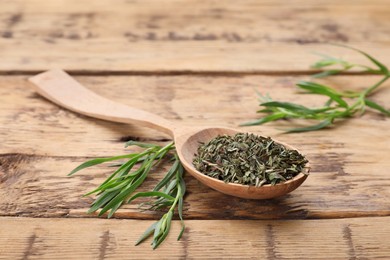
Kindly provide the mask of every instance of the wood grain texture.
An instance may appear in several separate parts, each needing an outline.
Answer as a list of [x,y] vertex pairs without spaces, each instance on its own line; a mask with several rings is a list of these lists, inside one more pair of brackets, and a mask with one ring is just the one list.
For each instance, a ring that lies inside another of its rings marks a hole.
[[307,71],[310,65],[316,58],[311,52],[322,52],[359,61],[364,59],[351,52],[332,46],[323,45],[324,42],[333,42],[346,44],[361,48],[373,55],[382,58],[385,63],[390,63],[390,52],[388,48],[390,31],[389,6],[385,0],[355,1],[322,1],[318,2],[298,1],[262,1],[250,0],[235,2],[166,0],[162,1],[100,1],[92,5],[86,2],[74,0],[45,2],[38,0],[30,1],[16,0],[2,2],[0,16],[0,55],[2,59],[0,69],[1,73],[35,72],[55,68],[61,68],[82,73],[116,72],[135,73],[231,72],[246,73],[282,73],[288,71]]
[[[107,98],[151,112],[179,124],[190,126],[207,124],[234,127],[241,123],[258,117],[255,89],[269,94],[277,100],[296,101],[313,107],[325,101],[315,96],[301,96],[295,93],[294,83],[311,73],[309,66],[319,58],[311,52],[320,52],[367,64],[366,60],[353,52],[323,43],[334,42],[359,47],[390,66],[390,6],[387,0],[329,0],[309,1],[259,0],[228,1],[162,0],[102,0],[90,2],[75,0],[3,0],[0,4],[0,58],[0,115],[0,259],[219,259],[223,257],[231,259],[387,259],[390,255],[390,192],[389,188],[390,120],[370,111],[360,118],[354,118],[329,130],[304,134],[284,135],[275,128],[292,127],[290,122],[241,129],[278,139],[294,146],[306,154],[312,165],[311,175],[301,187],[289,195],[271,200],[253,201],[230,197],[207,188],[189,175],[185,176],[188,189],[184,210],[187,228],[180,242],[175,240],[181,225],[175,220],[166,242],[154,252],[147,242],[137,247],[132,246],[139,236],[161,213],[138,210],[137,204],[126,205],[110,220],[85,213],[94,198],[81,196],[102,182],[112,169],[106,166],[89,169],[69,178],[65,174],[87,159],[138,151],[134,148],[123,149],[123,143],[129,139],[164,144],[170,141],[170,136],[142,127],[96,120],[61,109],[34,93],[23,76],[54,68],[70,70],[83,84]],[[375,82],[375,76],[338,76],[326,82],[344,89],[361,89]],[[142,189],[150,189],[163,175],[169,166],[166,162],[147,179]],[[371,97],[389,109],[390,83],[386,83],[387,88]]]
[[[1,160],[0,203],[0,214],[4,216],[56,216],[88,217],[85,212],[93,198],[81,198],[83,194],[102,182],[111,169],[106,167],[97,167],[69,178],[64,175],[88,158],[122,154],[135,149],[123,149],[123,141],[127,139],[138,139],[162,143],[167,141],[166,136],[148,129],[90,119],[61,109],[33,93],[24,77],[7,76],[0,78],[0,133],[3,141],[0,145]],[[311,175],[301,187],[289,195],[278,199],[262,201],[251,201],[234,198],[213,191],[187,175],[188,192],[185,208],[186,219],[215,219],[334,218],[390,215],[389,191],[390,179],[388,175],[390,139],[388,132],[390,120],[369,111],[364,117],[352,119],[331,130],[295,135],[282,135],[275,127],[292,126],[285,123],[242,129],[271,136],[296,147],[306,154],[312,165]],[[179,124],[193,125],[206,123],[233,127],[244,121],[255,118],[257,106],[255,91],[259,85],[261,91],[268,91],[272,85],[272,96],[277,100],[295,101],[303,97],[295,93],[294,84],[300,77],[251,76],[239,77],[161,76],[133,76],[129,77],[76,77],[81,83],[107,98],[156,113]],[[376,79],[366,76],[335,77],[329,84],[360,89]],[[157,215],[150,212],[140,212],[135,205],[128,205],[118,211],[116,218],[156,219]],[[390,96],[390,90],[386,88],[372,98],[385,105]],[[315,105],[323,101],[314,96],[305,96],[302,102],[308,105]],[[155,173],[146,184],[145,189],[150,188],[165,171],[161,170]]]
[[[387,240],[390,234],[389,217],[377,218],[366,218],[331,220],[296,220],[284,221],[216,220],[204,221],[190,220],[186,221],[187,229],[180,242],[175,240],[180,228],[180,223],[173,223],[171,232],[166,241],[155,252],[150,248],[147,241],[137,247],[133,246],[139,235],[150,225],[152,221],[122,220],[75,219],[46,219],[22,218],[13,218],[1,217],[0,222],[2,226],[0,230],[0,259],[81,259],[125,259],[219,259],[223,258],[234,259],[386,259],[390,254],[390,246]],[[245,247],[246,250],[237,250]]]
[[[317,96],[298,95],[294,84],[300,80],[307,79],[307,77],[277,76],[244,76],[240,77],[190,76],[103,76],[101,77],[76,77],[82,84],[101,95],[118,102],[155,113],[176,123],[190,126],[199,125],[216,125],[236,128],[240,123],[258,118],[256,111],[258,107],[256,89],[264,94],[269,93],[274,99],[301,103],[312,107],[325,101]],[[19,153],[54,156],[78,156],[87,157],[106,156],[126,151],[121,147],[126,139],[136,139],[156,142],[170,140],[161,133],[146,128],[91,119],[62,109],[39,96],[32,89],[27,77],[11,76],[2,76],[0,80],[0,105],[1,135],[0,153]],[[344,140],[349,140],[348,149],[360,148],[362,138],[370,138],[362,144],[372,144],[384,145],[381,151],[386,151],[387,143],[382,143],[382,135],[386,136],[389,119],[369,111],[364,117],[353,119],[329,131],[315,132],[304,134],[283,135],[278,128],[295,126],[288,122],[254,127],[242,127],[243,130],[271,136],[302,149],[310,146],[318,152],[335,152],[345,148]],[[345,77],[334,77],[325,83],[343,89],[362,89],[376,82],[377,77],[367,76],[349,76]],[[385,88],[371,98],[386,107],[390,94],[389,87]],[[377,153],[371,149],[365,153]],[[389,82],[383,86],[389,86]]]

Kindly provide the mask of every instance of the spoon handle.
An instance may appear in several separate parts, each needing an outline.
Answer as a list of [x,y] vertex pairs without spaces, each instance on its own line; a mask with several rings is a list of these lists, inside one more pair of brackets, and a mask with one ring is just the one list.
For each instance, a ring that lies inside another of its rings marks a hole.
[[68,74],[62,70],[50,70],[29,78],[29,81],[35,85],[35,90],[41,95],[58,105],[78,113],[92,117],[115,122],[128,123],[151,128],[158,130],[173,136],[174,125],[169,121],[161,117],[151,113],[115,102],[96,94],[83,86]]

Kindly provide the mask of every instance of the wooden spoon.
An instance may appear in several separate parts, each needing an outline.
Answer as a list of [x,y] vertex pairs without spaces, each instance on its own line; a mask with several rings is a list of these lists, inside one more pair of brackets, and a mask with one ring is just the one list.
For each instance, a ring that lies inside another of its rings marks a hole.
[[[114,102],[98,95],[83,86],[62,70],[51,70],[29,78],[29,81],[35,84],[35,90],[40,94],[51,101],[63,107],[78,113],[92,117],[110,121],[133,124],[148,127],[159,130],[169,135],[174,139],[177,152],[180,159],[185,169],[194,177],[204,184],[223,193],[238,197],[250,199],[265,199],[277,197],[283,195],[292,191],[302,184],[307,177],[309,166],[305,173],[301,173],[292,179],[282,183],[274,185],[266,185],[259,187],[228,183],[216,179],[205,175],[196,170],[192,163],[194,155],[198,148],[200,142],[207,142],[216,136],[224,134],[233,135],[239,131],[233,129],[217,127],[188,127],[178,126],[171,122],[154,114],[138,109],[132,108],[122,104]],[[297,150],[289,145],[276,141],[290,149]]]

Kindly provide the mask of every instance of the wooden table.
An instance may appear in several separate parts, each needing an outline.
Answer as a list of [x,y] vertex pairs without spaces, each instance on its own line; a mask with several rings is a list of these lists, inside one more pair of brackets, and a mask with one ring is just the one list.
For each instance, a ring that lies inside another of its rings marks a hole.
[[[390,259],[390,119],[371,111],[331,129],[303,134],[284,135],[277,129],[281,124],[242,128],[292,144],[306,154],[312,165],[311,175],[299,189],[281,198],[261,201],[245,200],[224,195],[206,187],[190,176],[185,177],[188,191],[185,201],[184,217],[187,228],[181,240],[175,241],[181,225],[176,220],[166,241],[154,252],[148,242],[136,247],[133,243],[160,214],[140,211],[136,203],[122,207],[112,220],[86,214],[93,197],[81,197],[103,181],[110,171],[108,167],[95,167],[69,178],[65,174],[82,162],[91,158],[121,154],[132,150],[123,148],[124,141],[133,139],[162,144],[167,142],[167,136],[149,129],[87,118],[60,108],[34,93],[26,77],[51,68],[63,68],[89,88],[110,99],[155,113],[180,124],[191,125],[211,124],[234,127],[243,122],[257,118],[256,90],[271,94],[275,99],[313,105],[323,101],[318,97],[297,95],[294,84],[312,74],[309,65],[319,58],[311,53],[316,51],[367,63],[364,58],[353,52],[323,42],[343,43],[363,49],[390,66],[390,6],[387,0],[334,1],[227,1],[188,1],[170,0],[40,1],[4,0],[0,5],[0,259],[194,259],[198,258],[319,259]],[[341,89],[361,89],[376,81],[377,77],[361,74],[348,74],[330,79],[326,82]],[[373,99],[389,108],[390,87],[389,83]],[[168,166],[163,167],[145,183],[145,189],[152,188]]]

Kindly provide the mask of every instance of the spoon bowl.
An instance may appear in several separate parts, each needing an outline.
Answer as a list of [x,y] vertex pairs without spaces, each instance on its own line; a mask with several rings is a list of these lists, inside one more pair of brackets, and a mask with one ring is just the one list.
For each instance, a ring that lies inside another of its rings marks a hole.
[[[204,143],[208,142],[213,138],[223,134],[232,135],[241,132],[235,129],[216,127],[189,127],[177,126],[165,119],[154,114],[138,109],[114,102],[98,95],[83,86],[62,70],[51,70],[29,78],[29,81],[33,83],[37,92],[51,101],[63,107],[78,113],[92,117],[110,121],[140,125],[156,129],[168,134],[174,139],[177,153],[182,164],[188,173],[207,186],[226,194],[242,198],[251,199],[267,199],[281,196],[292,191],[301,185],[307,177],[308,172],[310,168],[308,164],[305,168],[305,172],[300,173],[292,179],[285,182],[274,185],[264,185],[259,187],[230,183],[226,183],[220,180],[208,176],[196,170],[192,162],[200,143]],[[274,140],[276,142],[283,145],[289,149],[298,150],[293,147],[278,141]]]
[[[300,173],[292,179],[285,182],[274,185],[269,184],[258,187],[254,186],[231,183],[225,183],[225,182],[206,175],[196,170],[192,162],[196,153],[200,143],[206,143],[217,136],[226,134],[229,135],[233,135],[240,132],[234,129],[215,127],[208,128],[204,128],[197,130],[193,129],[189,129],[188,134],[182,135],[175,139],[175,143],[177,148],[178,154],[182,164],[186,170],[190,174],[205,185],[223,193],[233,196],[248,199],[268,199],[284,195],[296,189],[304,182],[307,177],[309,167],[308,163],[304,170],[305,172]],[[296,150],[295,148],[279,141],[273,140],[277,143],[281,144],[289,149]]]

